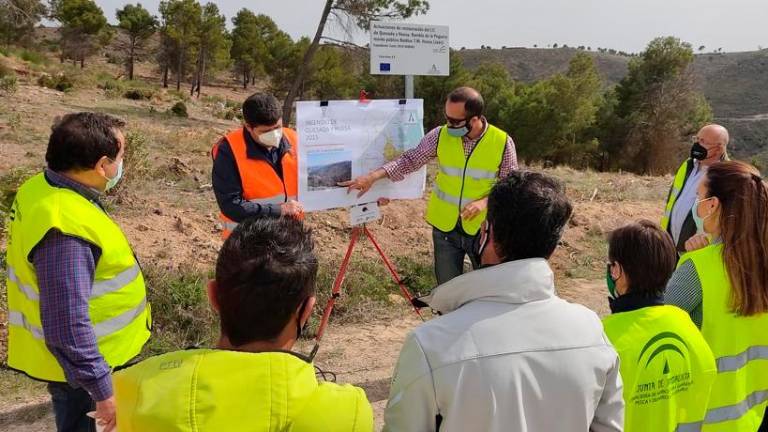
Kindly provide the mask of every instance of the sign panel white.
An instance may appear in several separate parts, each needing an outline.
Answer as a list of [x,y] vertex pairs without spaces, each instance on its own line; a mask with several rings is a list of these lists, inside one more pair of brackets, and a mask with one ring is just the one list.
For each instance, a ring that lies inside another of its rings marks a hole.
[[347,194],[347,188],[338,186],[338,182],[343,182],[368,173],[397,158],[404,152],[417,146],[423,136],[423,99],[405,100],[337,101],[320,102],[301,101],[297,103],[297,129],[299,136],[298,154],[299,188],[299,200],[308,212],[371,203],[382,197],[396,199],[417,199],[423,196],[426,177],[426,167],[413,173],[400,182],[394,183],[387,179],[379,180],[363,197],[357,198],[357,192]]
[[381,75],[416,75],[449,76],[449,26],[442,26],[404,23],[378,22],[371,22],[370,57],[370,73]]

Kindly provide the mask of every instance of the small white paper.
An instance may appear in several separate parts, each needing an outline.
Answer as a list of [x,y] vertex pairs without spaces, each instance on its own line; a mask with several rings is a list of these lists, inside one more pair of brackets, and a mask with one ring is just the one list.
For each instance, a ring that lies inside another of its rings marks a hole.
[[[98,421],[96,419],[96,411],[91,411],[85,414],[87,415],[87,416],[94,419],[95,421],[96,432],[102,432],[104,431],[106,427],[102,425],[100,425]],[[116,427],[114,430],[116,431]]]
[[350,208],[350,224],[353,226],[361,225],[373,221],[380,219],[381,215],[379,205],[375,202],[358,205]]

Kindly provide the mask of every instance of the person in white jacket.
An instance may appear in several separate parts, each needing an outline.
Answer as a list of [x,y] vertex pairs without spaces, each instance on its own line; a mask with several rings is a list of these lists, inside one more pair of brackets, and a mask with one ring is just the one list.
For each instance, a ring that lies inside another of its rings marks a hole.
[[424,300],[442,316],[422,324],[409,334],[401,351],[392,381],[385,417],[385,431],[486,431],[547,432],[622,431],[624,418],[624,408],[618,356],[605,335],[598,315],[582,306],[566,302],[556,295],[553,274],[547,261],[556,247],[573,209],[557,179],[539,173],[515,171],[495,185],[489,197],[488,217],[481,231],[478,248],[482,267],[439,286]]

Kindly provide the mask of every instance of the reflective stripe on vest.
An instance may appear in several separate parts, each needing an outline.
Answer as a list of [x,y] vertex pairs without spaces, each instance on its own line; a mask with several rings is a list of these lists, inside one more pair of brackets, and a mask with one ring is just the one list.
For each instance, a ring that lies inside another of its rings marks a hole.
[[701,431],[703,424],[703,422],[694,422],[692,423],[680,424],[676,427],[674,431],[677,432],[697,432]]
[[724,246],[721,242],[681,256],[679,266],[692,260],[702,286],[702,311],[703,321],[701,331],[715,355],[718,371],[708,404],[703,431],[754,432],[762,421],[768,401],[768,331],[768,312],[752,316],[738,316],[731,311],[731,284],[723,257]]
[[29,331],[37,339],[44,340],[43,329],[30,323],[22,313],[12,310],[8,312],[8,324],[14,325],[22,327]]
[[39,301],[39,295],[30,285],[22,283],[18,278],[15,273],[15,271],[12,266],[8,265],[7,270],[7,277],[10,282],[14,283],[21,292],[26,296],[28,300],[35,302]]
[[12,206],[16,216],[11,220],[7,259],[8,269],[7,283],[8,297],[8,365],[37,379],[59,382],[66,381],[63,370],[56,359],[46,346],[40,308],[40,292],[34,267],[28,259],[30,253],[52,228],[66,235],[79,238],[98,247],[102,251],[94,270],[94,281],[88,303],[88,312],[95,334],[99,351],[108,365],[112,367],[122,366],[138,354],[149,337],[150,316],[143,276],[127,240],[121,230],[101,208],[75,192],[68,189],[51,186],[42,173],[28,180],[20,187]]
[[[476,200],[487,197],[497,177],[507,141],[506,133],[489,124],[484,134],[476,143],[469,155],[465,157],[463,138],[450,136],[444,126],[439,133],[437,153],[439,169],[427,208],[426,219],[431,225],[444,232],[452,231],[460,219],[460,213],[464,206]],[[486,215],[486,210],[472,219],[461,220],[462,230],[471,235],[476,234]]]
[[465,172],[463,169],[440,165],[439,169],[442,174],[450,176],[461,177],[465,175],[472,178],[476,180],[491,179],[496,179],[498,174],[498,170],[485,170],[481,169],[467,168]]
[[[283,156],[280,162],[282,166],[282,179],[277,174],[272,166],[264,160],[248,158],[247,147],[244,134],[245,130],[241,128],[230,132],[225,136],[235,160],[235,167],[241,180],[242,198],[250,202],[264,205],[273,204],[281,204],[291,199],[295,200],[298,194],[298,172],[296,156],[298,152],[298,141],[296,132],[288,128],[283,128],[283,135],[291,147],[290,151]],[[219,217],[223,227],[222,236],[226,239],[238,224],[220,212]]]
[[684,432],[700,430],[706,414],[706,405],[716,373],[715,359],[705,340],[686,312],[674,306],[651,306],[632,311],[613,314],[603,319],[605,331],[620,357],[620,372],[624,383],[623,394],[625,402],[625,432],[662,431],[679,431]]
[[139,265],[136,264],[108,280],[94,282],[90,297],[91,299],[99,297],[119,290],[133,282],[138,277],[141,272]]
[[664,214],[660,222],[660,225],[663,230],[668,230],[670,223],[673,208],[684,186],[687,177],[689,173],[688,170],[691,164],[690,159],[683,162],[676,172],[673,182],[670,189],[665,207]]

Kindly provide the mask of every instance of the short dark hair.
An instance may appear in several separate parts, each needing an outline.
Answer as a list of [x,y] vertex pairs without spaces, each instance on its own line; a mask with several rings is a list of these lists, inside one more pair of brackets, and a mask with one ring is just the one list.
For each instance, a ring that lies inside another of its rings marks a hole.
[[451,92],[447,98],[449,102],[456,103],[463,102],[467,118],[478,116],[482,116],[484,112],[484,100],[481,94],[475,89],[468,87],[459,87]]
[[608,254],[610,262],[619,262],[628,279],[628,290],[651,298],[663,294],[667,283],[675,269],[677,258],[676,248],[670,235],[655,223],[647,220],[641,220],[637,222],[628,224],[613,231],[609,234],[609,245]]
[[554,177],[530,171],[514,171],[505,178],[498,181],[491,191],[488,202],[488,221],[491,225],[497,254],[505,261],[533,258],[543,258],[547,259],[551,256],[560,240],[564,227],[572,214],[572,206],[565,194],[565,189],[562,183]]
[[222,331],[235,347],[254,341],[272,341],[280,334],[299,305],[314,293],[318,262],[314,252],[314,245],[310,229],[301,222],[291,218],[252,218],[239,224],[221,248],[216,265],[216,301],[218,305]]
[[255,93],[247,98],[244,102],[242,108],[243,116],[246,123],[251,127],[264,126],[270,126],[276,124],[282,116],[279,102],[273,95],[264,93]]
[[49,140],[45,158],[50,169],[58,172],[91,170],[103,155],[114,160],[119,152],[119,142],[114,130],[123,128],[126,123],[122,120],[104,113],[84,112],[66,114],[55,121]]

